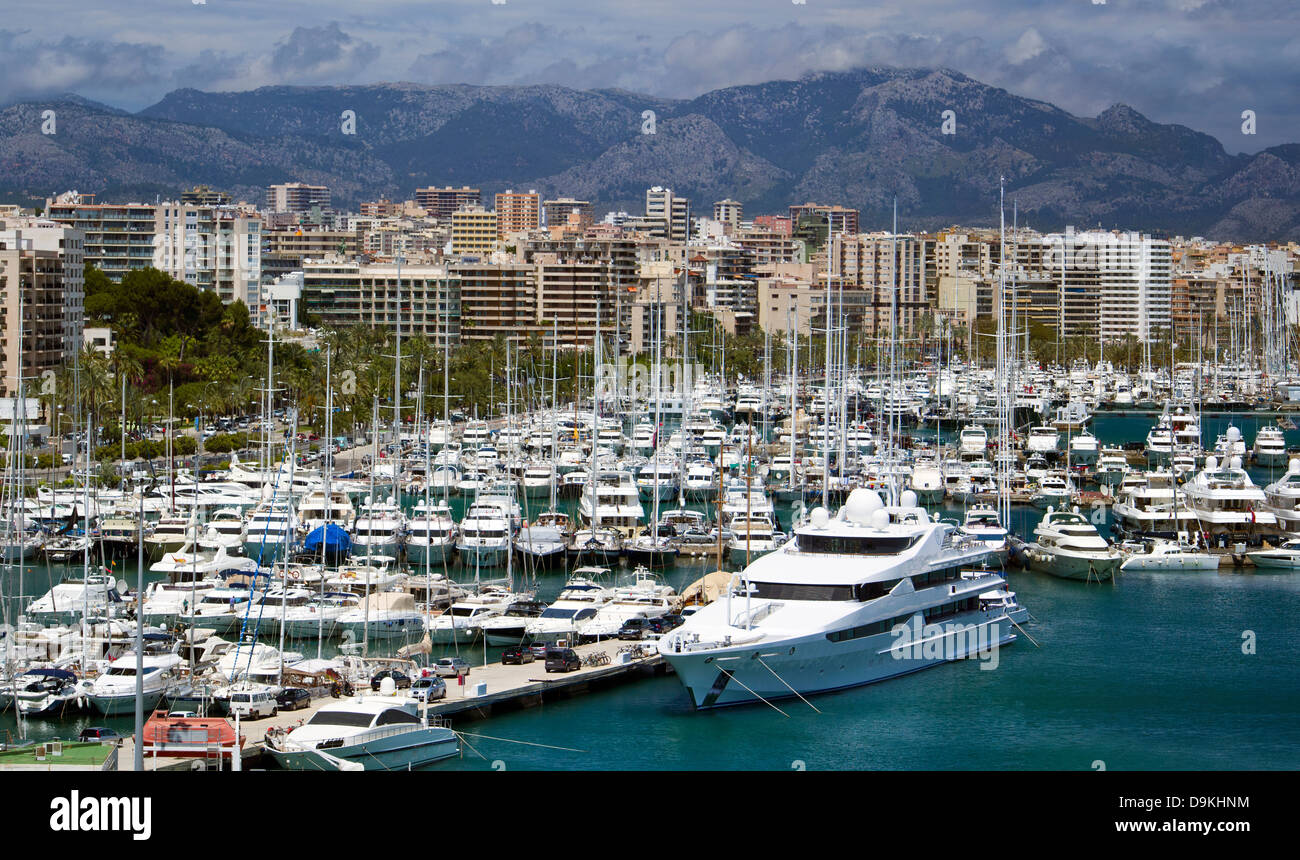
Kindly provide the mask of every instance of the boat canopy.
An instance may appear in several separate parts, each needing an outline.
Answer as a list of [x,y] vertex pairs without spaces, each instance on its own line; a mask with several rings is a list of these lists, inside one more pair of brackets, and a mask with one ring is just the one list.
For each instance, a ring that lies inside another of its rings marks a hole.
[[313,530],[304,541],[304,550],[315,553],[323,548],[328,553],[333,554],[337,553],[346,554],[350,553],[352,542],[345,529],[334,523],[328,523]]

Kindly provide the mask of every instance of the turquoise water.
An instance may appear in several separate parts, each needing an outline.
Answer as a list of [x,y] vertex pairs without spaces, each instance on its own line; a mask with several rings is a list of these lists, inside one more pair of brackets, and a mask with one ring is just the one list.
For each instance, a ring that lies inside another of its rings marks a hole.
[[[1225,570],[1200,574],[1123,574],[1113,586],[1068,582],[1020,569],[1009,572],[1010,583],[1034,617],[1026,637],[1000,651],[998,668],[984,671],[977,662],[961,661],[881,684],[813,697],[820,714],[798,700],[779,702],[787,717],[763,705],[696,713],[673,676],[657,677],[456,727],[468,733],[464,757],[435,765],[440,769],[546,769],[1015,769],[1092,769],[1101,760],[1107,769],[1295,769],[1300,764],[1300,669],[1293,645],[1300,600],[1300,576]],[[1100,416],[1094,430],[1106,444],[1144,438],[1153,420],[1143,416]],[[33,736],[67,736],[85,726],[107,724],[129,731],[130,719],[90,717],[58,724],[33,724]],[[665,580],[679,588],[715,566],[703,559],[666,571]],[[557,571],[536,578],[541,599],[553,598],[565,576]],[[1012,527],[1024,535],[1042,514],[1024,507],[1013,512]],[[479,738],[475,734],[582,750],[570,752]],[[1256,431],[1250,416],[1236,419],[1249,445]],[[1206,439],[1226,429],[1227,419],[1208,419]],[[1243,653],[1243,635],[1249,630],[1256,653]],[[1300,433],[1287,432],[1288,445],[1300,445]],[[13,727],[12,716],[3,716],[0,730]],[[483,660],[481,648],[473,649],[474,663]],[[314,643],[295,646],[314,652]]]

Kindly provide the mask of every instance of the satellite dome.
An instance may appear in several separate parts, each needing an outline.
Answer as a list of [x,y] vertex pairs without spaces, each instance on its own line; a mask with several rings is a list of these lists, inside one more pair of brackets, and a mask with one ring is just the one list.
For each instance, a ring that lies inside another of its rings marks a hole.
[[1237,455],[1232,457],[1231,460],[1230,465],[1232,469],[1242,469],[1242,460],[1241,456]]
[[819,529],[824,528],[828,525],[830,519],[829,512],[823,507],[819,506],[814,508],[810,515],[810,522],[812,526]]
[[380,694],[384,696],[393,696],[396,691],[396,683],[392,677],[389,676],[384,678],[380,681],[379,690]]
[[1296,473],[1300,473],[1300,458],[1294,458],[1290,459],[1287,472],[1292,474]]
[[1226,438],[1231,442],[1235,442],[1241,440],[1241,431],[1235,426],[1229,425],[1226,432]]
[[870,516],[870,523],[872,527],[878,530],[885,530],[888,526],[890,521],[889,512],[883,509],[877,509]]
[[918,507],[918,497],[914,490],[908,489],[901,494],[901,505],[904,507]]
[[851,492],[842,509],[843,519],[861,525],[870,524],[873,513],[883,508],[883,503],[877,493],[871,490],[863,488],[857,488]]
[[1218,466],[1218,462],[1217,458],[1213,456],[1206,457],[1205,465],[1206,471],[1214,471]]

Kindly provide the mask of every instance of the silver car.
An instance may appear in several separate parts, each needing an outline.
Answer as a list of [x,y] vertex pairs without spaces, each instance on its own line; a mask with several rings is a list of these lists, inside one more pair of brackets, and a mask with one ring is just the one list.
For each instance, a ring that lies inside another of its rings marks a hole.
[[438,660],[434,666],[435,675],[439,677],[455,677],[460,675],[467,676],[470,674],[470,664],[464,658],[458,657],[443,657]]
[[410,687],[409,694],[415,700],[426,703],[446,698],[447,693],[446,685],[441,677],[434,675],[416,679]]

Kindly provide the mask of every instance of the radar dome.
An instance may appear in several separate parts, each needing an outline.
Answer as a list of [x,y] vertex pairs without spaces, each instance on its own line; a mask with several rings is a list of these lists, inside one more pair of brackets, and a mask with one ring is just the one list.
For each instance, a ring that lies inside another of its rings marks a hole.
[[1294,458],[1289,461],[1288,469],[1288,473],[1300,473],[1300,458]]
[[384,696],[393,696],[396,691],[396,683],[392,677],[389,676],[384,678],[380,681],[379,690],[380,694]]
[[1214,471],[1218,466],[1217,458],[1213,456],[1206,457],[1205,467],[1207,471]]
[[918,507],[918,497],[915,491],[908,489],[903,492],[901,496],[901,505],[904,507]]
[[1242,469],[1242,460],[1241,456],[1237,455],[1238,456],[1233,456],[1230,463],[1230,467],[1234,469]]
[[810,522],[813,527],[818,528],[824,528],[828,525],[830,518],[828,511],[823,507],[819,506],[814,508],[810,515]]
[[851,492],[842,509],[843,518],[847,521],[866,526],[871,520],[873,513],[883,508],[883,504],[878,494],[870,489],[858,488]]
[[1231,425],[1227,428],[1226,435],[1227,439],[1231,442],[1235,442],[1241,439],[1241,431],[1235,426]]
[[888,527],[890,520],[888,511],[879,508],[870,515],[870,523],[872,527],[878,530],[883,530]]

